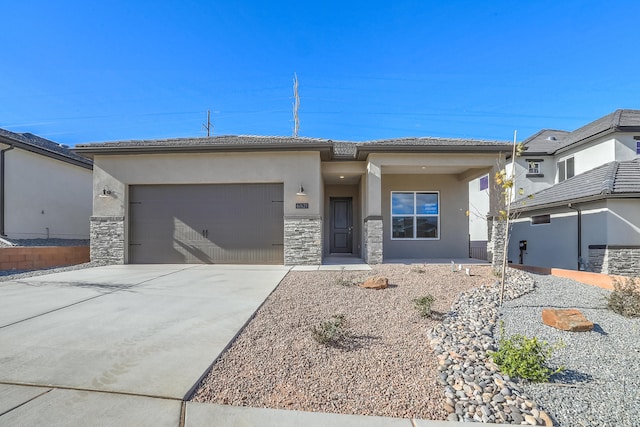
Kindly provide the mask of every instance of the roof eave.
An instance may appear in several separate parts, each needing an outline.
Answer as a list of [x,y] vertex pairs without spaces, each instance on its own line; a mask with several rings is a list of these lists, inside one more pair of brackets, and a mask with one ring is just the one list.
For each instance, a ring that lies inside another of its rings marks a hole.
[[0,143],[13,146],[20,149],[37,154],[39,154],[54,159],[87,169],[92,170],[93,166],[91,160],[84,161],[66,156],[63,154],[55,152],[39,146],[28,144],[18,140],[0,135]]
[[332,145],[328,144],[317,144],[309,143],[299,144],[284,143],[280,144],[245,144],[241,145],[235,144],[199,145],[170,145],[164,146],[158,145],[104,146],[95,145],[77,146],[73,151],[80,155],[91,159],[96,155],[120,155],[143,154],[190,153],[223,152],[245,152],[268,151],[319,151],[321,155],[322,160],[328,160],[332,157],[333,151]]
[[614,126],[590,135],[577,141],[573,142],[554,151],[552,154],[560,154],[565,152],[573,148],[577,145],[583,144],[594,140],[601,137],[618,132],[640,132],[640,126]]
[[495,145],[434,145],[390,145],[360,146],[359,144],[356,159],[365,161],[369,154],[380,153],[465,153],[506,153],[512,150],[511,145],[505,144],[505,146]]
[[640,193],[609,193],[607,194],[600,194],[578,198],[542,204],[538,205],[518,207],[512,207],[512,212],[516,213],[533,211],[537,210],[548,209],[565,206],[569,204],[574,204],[591,202],[601,200],[610,199],[633,198],[640,198]]

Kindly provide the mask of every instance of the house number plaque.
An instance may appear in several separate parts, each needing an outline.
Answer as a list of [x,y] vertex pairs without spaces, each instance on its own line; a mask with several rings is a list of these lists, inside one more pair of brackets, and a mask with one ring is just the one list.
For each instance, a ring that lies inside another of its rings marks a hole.
[[296,203],[296,209],[308,209],[309,207],[309,203]]

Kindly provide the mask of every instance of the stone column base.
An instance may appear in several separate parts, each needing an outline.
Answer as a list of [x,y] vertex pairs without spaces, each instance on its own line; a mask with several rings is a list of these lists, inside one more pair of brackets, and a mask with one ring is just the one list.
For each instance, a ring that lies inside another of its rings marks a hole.
[[487,253],[488,259],[492,264],[492,268],[496,269],[502,267],[504,256],[505,256],[504,251],[506,221],[498,218],[489,219],[491,226],[489,236],[489,240],[487,244]]
[[365,262],[369,264],[379,264],[383,262],[383,222],[381,217],[369,217],[365,219],[363,232],[364,238],[364,246],[363,250]]
[[91,217],[90,222],[90,257],[92,262],[108,265],[113,264],[125,264],[125,225],[123,216],[114,216],[112,217]]
[[322,218],[319,216],[310,216],[308,217],[285,217],[284,222],[284,261],[285,265],[320,265],[322,262]]
[[589,245],[589,270],[599,273],[616,275],[633,276],[640,276],[640,246],[604,245]]

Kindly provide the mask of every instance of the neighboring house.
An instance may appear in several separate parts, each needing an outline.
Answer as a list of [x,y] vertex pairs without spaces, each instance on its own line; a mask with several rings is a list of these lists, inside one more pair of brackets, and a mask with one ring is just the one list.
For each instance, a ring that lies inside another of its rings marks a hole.
[[89,239],[89,221],[91,214],[92,184],[92,162],[74,153],[67,147],[29,133],[15,133],[0,128],[0,236],[9,239],[38,239],[42,238]]
[[[523,141],[526,150],[515,161],[514,209],[516,217],[509,245],[509,261],[538,266],[586,270],[614,274],[640,274],[640,170],[637,166],[640,152],[640,110],[618,110],[574,131],[543,130]],[[527,241],[526,250],[521,250],[520,241]],[[578,222],[581,222],[581,231],[578,235]]]
[[207,138],[108,142],[75,146],[75,152],[94,160],[94,194],[91,224],[91,251],[93,261],[109,263],[226,263],[320,264],[330,254],[354,255],[372,264],[395,259],[467,258],[469,253],[468,196],[469,180],[494,172],[498,156],[510,150],[509,144],[493,141],[425,138],[384,140],[361,143],[352,143],[306,138],[243,136],[220,136]]
[[[610,162],[570,178],[537,193],[530,199],[521,199],[513,205],[517,215],[512,228],[509,249],[509,260],[528,265],[585,270],[610,274],[640,275],[640,157],[633,160]],[[520,251],[520,241],[527,241],[526,250]]]

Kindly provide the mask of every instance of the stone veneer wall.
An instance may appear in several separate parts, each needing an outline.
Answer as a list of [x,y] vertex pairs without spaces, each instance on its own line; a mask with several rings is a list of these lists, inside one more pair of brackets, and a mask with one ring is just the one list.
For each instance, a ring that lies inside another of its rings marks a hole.
[[114,216],[110,217],[91,217],[90,230],[90,255],[91,261],[103,264],[124,264],[125,260],[125,225],[123,216]]
[[383,222],[381,218],[371,217],[364,220],[364,246],[363,251],[366,263],[371,264],[379,264],[383,262]]
[[284,222],[284,261],[285,265],[320,265],[322,262],[322,218],[318,216],[310,217],[285,217]]
[[503,263],[504,253],[505,233],[506,221],[498,218],[489,219],[489,224],[491,224],[489,235],[489,240],[487,244],[487,252],[488,260],[491,261],[493,268],[501,268]]
[[589,245],[589,266],[591,271],[600,273],[627,276],[640,276],[640,246],[593,245]]

